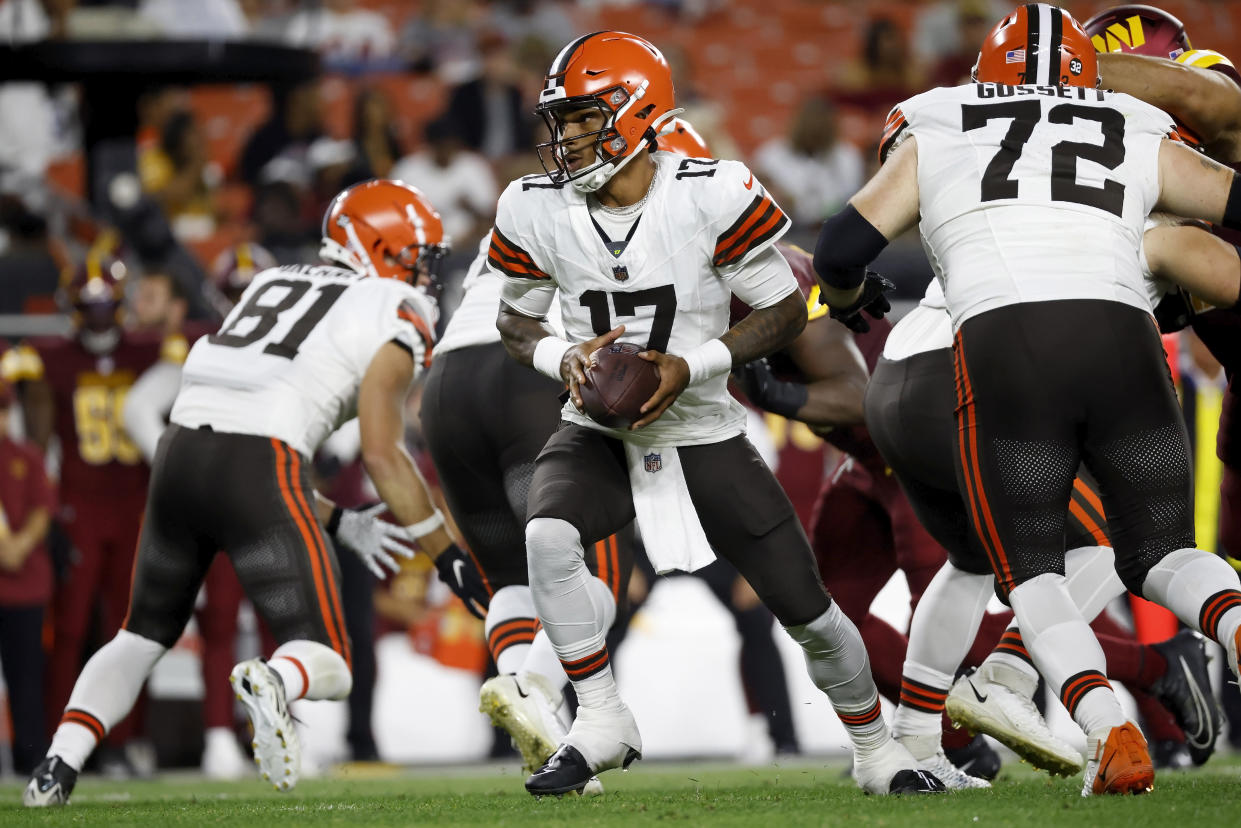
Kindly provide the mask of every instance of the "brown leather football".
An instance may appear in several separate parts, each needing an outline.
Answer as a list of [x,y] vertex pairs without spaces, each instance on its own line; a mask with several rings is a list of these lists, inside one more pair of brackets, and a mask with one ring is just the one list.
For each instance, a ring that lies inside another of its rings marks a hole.
[[637,355],[647,349],[631,343],[616,342],[596,350],[591,357],[592,364],[587,372],[589,383],[579,386],[585,412],[597,422],[608,427],[621,429],[626,428],[641,417],[640,408],[658,389],[660,380],[658,369],[654,363],[642,359]]

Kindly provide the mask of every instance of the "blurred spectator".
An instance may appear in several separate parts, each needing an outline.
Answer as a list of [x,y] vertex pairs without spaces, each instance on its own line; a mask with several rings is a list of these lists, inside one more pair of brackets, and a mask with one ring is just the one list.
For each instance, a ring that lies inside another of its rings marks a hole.
[[[990,27],[1012,11],[1013,4],[997,0],[941,0],[935,3],[926,4],[916,17],[912,38],[915,59],[924,67],[935,67],[941,60],[972,49],[971,66],[983,39]],[[982,17],[987,24],[981,35],[974,37],[974,33],[962,31],[962,21],[974,17]]]
[[885,113],[893,106],[923,88],[926,84],[920,84],[909,51],[905,31],[895,22],[889,18],[880,17],[869,20],[864,31],[861,57],[845,65],[840,75],[838,101],[851,104],[870,111]]
[[310,223],[317,225],[319,218],[325,213],[333,198],[349,183],[353,183],[352,172],[358,166],[358,154],[356,146],[352,140],[323,137],[312,143],[307,153],[306,158],[310,173],[310,198],[303,206],[303,214]]
[[775,138],[762,145],[755,154],[755,166],[764,182],[774,190],[778,200],[796,224],[816,225],[837,211],[861,187],[864,165],[860,152],[850,143],[840,138],[837,109],[827,98],[815,96],[804,101],[795,114],[787,136]]
[[390,100],[381,90],[374,88],[362,88],[355,97],[353,138],[355,153],[354,167],[350,171],[346,185],[374,178],[388,178],[393,165],[403,153],[393,124],[395,120]]
[[987,0],[959,0],[955,5],[955,47],[952,51],[942,55],[932,66],[929,76],[931,86],[954,86],[969,82],[971,71],[977,59],[980,46],[999,16],[992,18]]
[[55,507],[55,492],[45,473],[42,457],[36,446],[14,439],[9,433],[10,411],[15,401],[12,387],[0,378],[0,663],[7,687],[13,734],[12,751],[16,773],[29,774],[48,748],[45,734],[43,625],[45,610],[52,597],[53,577],[51,561],[44,543]]
[[497,182],[490,166],[482,156],[465,148],[460,126],[450,117],[444,116],[426,125],[424,145],[416,152],[401,159],[392,169],[391,176],[419,188],[439,210],[446,234],[452,238],[455,251],[467,251],[473,257],[473,245],[488,229],[493,218],[498,194]]
[[142,16],[156,25],[167,37],[191,39],[237,39],[245,36],[250,26],[237,0],[142,0],[139,10]]
[[170,222],[175,236],[180,240],[200,239],[208,236],[216,229],[215,208],[212,195],[212,182],[219,180],[219,170],[208,163],[205,138],[191,111],[181,110],[169,116],[162,127],[158,144],[140,151],[138,161],[139,175],[144,189],[159,202]]
[[128,302],[128,312],[127,327],[131,330],[170,336],[180,333],[184,327],[188,308],[186,299],[177,280],[162,270],[152,269],[138,277],[132,287]]
[[487,5],[479,0],[425,0],[420,6],[420,12],[410,19],[402,31],[400,51],[414,72],[433,72],[445,83],[454,84],[463,82],[477,74],[479,63],[477,35],[487,16]]
[[316,49],[327,59],[338,61],[362,61],[388,58],[395,52],[395,35],[386,17],[376,12],[358,8],[357,0],[322,0],[318,8],[302,9],[291,16],[285,29],[285,40],[292,45]]
[[494,160],[516,153],[528,153],[533,146],[533,117],[529,115],[529,108],[523,104],[522,89],[518,86],[519,75],[510,44],[502,33],[490,31],[480,36],[478,45],[482,58],[481,73],[477,78],[457,86],[451,91],[447,109],[448,117],[458,124],[466,147]]
[[0,0],[0,39],[7,43],[22,43],[38,41],[48,37],[51,25],[42,0]]
[[556,51],[579,35],[586,32],[574,18],[576,9],[575,4],[567,0],[496,0],[491,5],[490,27],[505,32],[516,44],[535,37]]
[[317,262],[317,243],[319,239],[319,229],[307,216],[309,212],[302,207],[307,200],[298,186],[288,181],[274,180],[265,183],[256,189],[254,196],[253,215],[256,237],[259,243],[273,254],[279,262],[286,264]]
[[[252,134],[243,148],[238,168],[243,180],[254,187],[262,183],[264,167],[280,155],[296,161],[304,156],[311,143],[324,134],[319,88],[316,80],[310,80],[296,85],[272,88],[273,104],[271,117]],[[308,180],[310,174],[306,172],[303,177]]]

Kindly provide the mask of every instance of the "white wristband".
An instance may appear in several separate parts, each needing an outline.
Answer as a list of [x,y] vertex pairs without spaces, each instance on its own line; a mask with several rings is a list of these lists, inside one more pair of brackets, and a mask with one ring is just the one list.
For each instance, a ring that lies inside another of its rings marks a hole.
[[693,386],[730,371],[732,367],[732,354],[726,345],[716,337],[682,355],[689,367],[690,376],[688,385]]
[[561,365],[564,354],[572,347],[572,343],[555,336],[547,336],[540,340],[536,345],[533,355],[532,363],[534,368],[541,373],[562,382]]
[[444,524],[444,517],[441,511],[436,508],[433,515],[421,521],[403,527],[411,538],[417,539],[429,534],[439,528]]

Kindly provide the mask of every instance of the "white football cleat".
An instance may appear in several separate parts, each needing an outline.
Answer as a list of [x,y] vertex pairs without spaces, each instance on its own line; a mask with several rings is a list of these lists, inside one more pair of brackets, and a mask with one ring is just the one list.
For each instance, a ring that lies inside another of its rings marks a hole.
[[959,790],[992,787],[987,780],[972,776],[959,769],[948,760],[941,745],[939,732],[928,735],[910,735],[897,737],[897,741],[908,750],[915,760],[919,769],[930,772],[943,783],[948,790]]
[[234,667],[230,676],[230,683],[247,710],[254,733],[252,744],[255,761],[263,778],[269,781],[277,791],[289,791],[297,784],[301,771],[300,740],[288,708],[283,681],[263,660],[257,658],[241,662]]
[[579,707],[576,719],[557,751],[526,780],[525,787],[533,795],[561,794],[571,791],[589,795],[588,786],[598,773],[618,767],[627,769],[632,762],[641,758],[641,739],[635,720],[627,707],[622,703],[617,707],[603,711],[592,708]]
[[54,807],[67,805],[79,773],[68,765],[58,756],[53,755],[43,759],[33,772],[31,778],[23,792],[22,802],[25,807]]
[[1081,772],[1083,767],[1082,756],[1077,750],[1053,734],[1031,698],[1033,687],[1027,678],[1018,671],[1002,664],[984,663],[980,668],[959,678],[953,685],[946,699],[946,712],[954,723],[971,731],[987,734],[998,740],[1034,766],[1057,775],[1068,776]]
[[894,739],[889,737],[883,745],[865,754],[855,751],[852,772],[853,778],[865,793],[874,795],[936,793],[946,791],[945,785],[934,774],[921,769],[911,753]]
[[[480,711],[488,715],[493,725],[507,732],[523,760],[523,771],[528,775],[542,767],[556,750],[567,732],[559,714],[563,703],[563,695],[544,677],[536,673],[524,672],[493,677],[483,684],[480,690]],[[592,777],[580,793],[589,796],[601,795],[604,789],[598,779]]]

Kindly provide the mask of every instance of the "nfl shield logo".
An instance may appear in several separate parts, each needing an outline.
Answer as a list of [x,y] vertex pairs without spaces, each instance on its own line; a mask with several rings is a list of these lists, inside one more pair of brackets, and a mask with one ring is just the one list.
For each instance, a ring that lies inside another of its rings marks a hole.
[[626,267],[622,265],[612,267],[614,278],[618,281],[625,282],[629,277]]
[[661,454],[655,453],[644,455],[644,467],[646,472],[651,473],[655,473],[661,470],[662,466],[662,461]]

